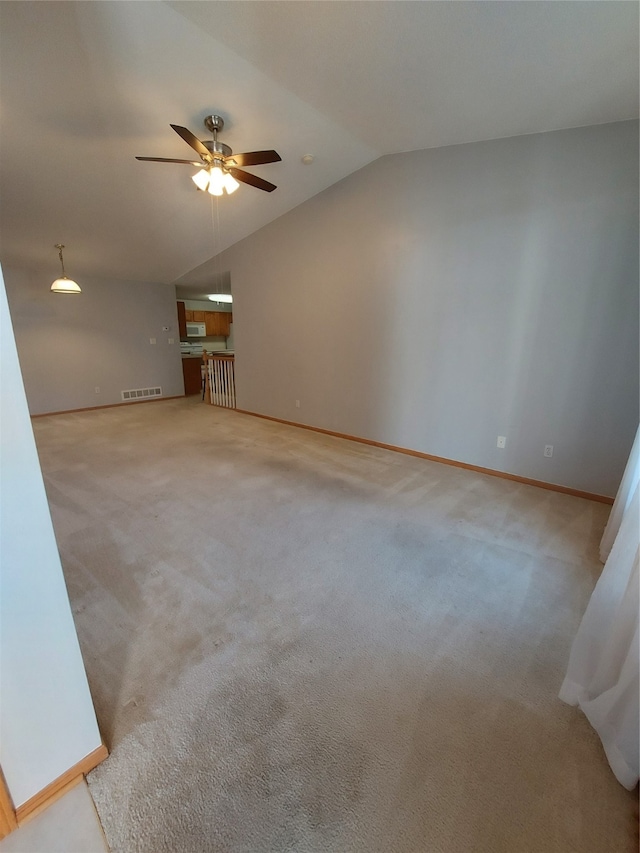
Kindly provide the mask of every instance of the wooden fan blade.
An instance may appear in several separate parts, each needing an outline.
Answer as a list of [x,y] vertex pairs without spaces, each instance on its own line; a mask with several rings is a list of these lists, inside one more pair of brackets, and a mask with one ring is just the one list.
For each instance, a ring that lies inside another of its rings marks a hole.
[[174,159],[151,157],[144,157],[136,156],[135,160],[136,159],[142,161],[160,162],[186,164],[198,167],[203,165],[201,161],[195,161],[178,159]]
[[171,124],[171,128],[201,156],[207,161],[211,161],[212,157],[209,151],[197,137],[186,128],[184,127]]
[[235,153],[224,159],[227,164],[234,164],[239,167],[243,167],[271,163],[281,161],[280,155],[274,150],[259,151],[236,154]]
[[237,180],[263,190],[267,192],[271,192],[277,188],[275,185],[249,173],[236,168],[229,168],[228,170],[233,177]]

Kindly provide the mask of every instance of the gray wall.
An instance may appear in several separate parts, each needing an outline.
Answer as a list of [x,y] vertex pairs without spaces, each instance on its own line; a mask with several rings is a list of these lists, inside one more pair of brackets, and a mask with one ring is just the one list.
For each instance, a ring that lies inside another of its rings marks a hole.
[[0,469],[2,473],[2,504],[0,514],[0,540],[3,544],[0,565],[0,647],[3,655],[0,670],[0,762],[15,807],[24,803],[102,745],[70,607],[18,365],[18,361],[0,269]]
[[[386,156],[360,170],[226,251],[221,258],[233,280],[237,394],[240,408],[601,494],[615,494],[638,422],[638,123],[634,121]],[[506,450],[496,449],[497,435],[507,436]],[[553,459],[542,456],[545,444],[554,445]]]
[[[29,408],[32,415],[122,402],[121,390],[161,386],[164,397],[184,394],[180,354],[175,289],[173,285],[81,278],[81,295],[52,294],[49,290],[55,271],[49,276],[34,272],[9,268],[4,270],[7,293]],[[156,345],[150,345],[150,338],[156,338]],[[163,326],[170,326],[169,331],[163,332]]]

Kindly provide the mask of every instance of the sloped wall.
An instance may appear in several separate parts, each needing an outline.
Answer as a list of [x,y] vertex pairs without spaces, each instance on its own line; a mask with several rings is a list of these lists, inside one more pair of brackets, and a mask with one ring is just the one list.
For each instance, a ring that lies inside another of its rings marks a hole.
[[[615,495],[638,421],[638,122],[632,121],[387,156],[360,170],[224,252],[217,263],[230,270],[233,284],[237,393],[240,408],[605,495]],[[496,448],[497,435],[507,436],[506,449]],[[544,458],[544,445],[554,445],[553,458]]]

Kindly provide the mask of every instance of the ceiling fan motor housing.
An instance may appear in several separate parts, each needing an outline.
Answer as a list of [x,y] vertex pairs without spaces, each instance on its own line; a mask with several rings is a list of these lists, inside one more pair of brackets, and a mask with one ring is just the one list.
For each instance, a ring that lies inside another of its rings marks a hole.
[[220,155],[220,157],[229,157],[232,153],[232,149],[227,145],[218,141],[207,140],[203,140],[202,143],[209,151],[213,156]]
[[[217,133],[221,131],[224,127],[224,121],[222,117],[218,115],[209,115],[204,120],[204,125],[213,135],[213,140],[202,140],[203,144],[209,151],[216,161],[221,158],[229,157],[232,153],[232,149],[227,145],[218,141],[217,137]],[[218,157],[215,155],[221,155]]]

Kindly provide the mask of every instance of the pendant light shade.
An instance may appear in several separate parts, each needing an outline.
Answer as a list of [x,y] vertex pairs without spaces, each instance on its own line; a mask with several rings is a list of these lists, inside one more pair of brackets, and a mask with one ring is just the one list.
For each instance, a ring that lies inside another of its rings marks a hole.
[[81,293],[81,288],[76,282],[66,276],[62,252],[64,245],[62,244],[56,244],[54,247],[58,249],[62,270],[62,277],[57,278],[52,284],[50,290],[55,293]]
[[51,292],[58,293],[82,293],[80,286],[74,281],[65,277],[62,278],[59,278],[54,281],[51,286]]

